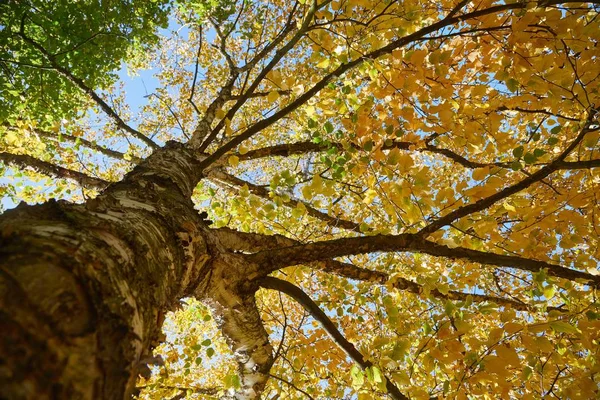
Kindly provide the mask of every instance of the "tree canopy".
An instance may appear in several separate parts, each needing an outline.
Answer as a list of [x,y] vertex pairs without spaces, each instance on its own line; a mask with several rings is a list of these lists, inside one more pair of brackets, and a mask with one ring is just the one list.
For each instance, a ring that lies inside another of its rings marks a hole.
[[[217,398],[241,389],[250,373],[267,366],[263,398],[406,399],[537,398],[588,399],[600,396],[600,266],[600,4],[596,2],[527,1],[305,0],[201,0],[171,4],[160,1],[86,1],[60,3],[33,0],[0,4],[0,158],[5,170],[0,195],[32,203],[58,198],[87,203],[153,153],[179,142],[198,159],[199,180],[191,199],[218,239],[261,271],[231,280],[252,283],[259,315],[273,351],[264,365],[248,356],[216,312],[217,306],[200,296],[181,299],[180,309],[166,316],[163,339],[138,379],[139,398]],[[127,84],[116,75],[119,68],[133,74],[151,72],[158,85],[151,93],[127,93]],[[137,97],[136,104],[126,104],[125,95]]]

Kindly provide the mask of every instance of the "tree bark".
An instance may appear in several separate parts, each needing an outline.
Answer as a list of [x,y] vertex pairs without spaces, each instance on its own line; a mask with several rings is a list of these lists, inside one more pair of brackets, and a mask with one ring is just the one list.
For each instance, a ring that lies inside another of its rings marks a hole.
[[0,373],[1,395],[11,399],[34,398],[112,399],[127,398],[134,391],[138,365],[158,340],[164,313],[173,308],[177,301],[208,285],[211,256],[205,238],[209,230],[189,199],[198,178],[197,162],[183,145],[170,143],[137,167],[120,182],[112,185],[96,198],[83,204],[52,201],[36,206],[22,205],[0,216]]

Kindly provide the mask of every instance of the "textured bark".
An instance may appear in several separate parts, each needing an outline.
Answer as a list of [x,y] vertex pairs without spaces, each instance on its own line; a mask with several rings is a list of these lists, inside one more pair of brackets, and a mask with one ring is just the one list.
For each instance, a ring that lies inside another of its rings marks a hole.
[[226,394],[226,398],[253,399],[258,397],[266,384],[273,361],[272,349],[255,303],[256,279],[265,275],[256,264],[248,263],[243,256],[230,251],[240,243],[209,228],[191,202],[192,189],[201,178],[199,162],[186,147],[173,141],[144,161],[120,182],[111,185],[98,197],[82,205],[53,201],[37,206],[22,205],[0,216],[0,382],[2,395],[10,399],[72,398],[77,399],[117,399],[130,397],[134,390],[138,367],[161,338],[160,330],[165,312],[174,308],[182,297],[195,296],[210,307],[238,362],[242,387],[234,393]]
[[379,252],[402,252],[419,253],[451,259],[458,259],[493,266],[514,268],[537,273],[543,269],[547,270],[548,275],[559,277],[573,281],[579,279],[596,287],[600,287],[600,277],[586,272],[568,268],[552,263],[518,256],[498,254],[459,247],[450,247],[423,239],[418,234],[401,234],[399,235],[378,235],[336,239],[305,244],[297,244],[275,249],[264,250],[246,256],[247,261],[259,264],[264,268],[273,271],[288,266],[327,260],[334,257]]
[[213,258],[211,264],[209,279],[197,289],[196,296],[210,308],[213,317],[222,332],[238,363],[238,373],[242,387],[234,393],[224,396],[228,399],[253,399],[258,398],[265,386],[269,377],[269,372],[273,362],[273,351],[255,303],[255,293],[258,288],[257,280],[265,276],[266,272],[262,272],[260,267],[256,264],[248,263],[242,255],[230,252],[231,246],[236,247],[236,243],[221,241],[219,235],[214,234],[207,237]]
[[53,201],[37,206],[22,205],[0,216],[0,355],[0,384],[2,395],[9,399],[32,398],[117,399],[129,397],[134,388],[138,363],[158,340],[163,316],[181,297],[192,294],[207,276],[209,257],[203,233],[208,230],[189,199],[196,179],[196,162],[180,145],[170,144],[136,168],[120,182],[111,186],[97,198],[80,205]]

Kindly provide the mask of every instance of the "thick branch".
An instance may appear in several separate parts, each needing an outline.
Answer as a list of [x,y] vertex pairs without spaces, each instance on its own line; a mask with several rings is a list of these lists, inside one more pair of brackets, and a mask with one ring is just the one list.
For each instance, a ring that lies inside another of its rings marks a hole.
[[25,169],[30,168],[38,172],[51,177],[74,180],[82,186],[89,189],[96,189],[100,190],[105,188],[111,183],[102,179],[90,176],[80,172],[61,167],[45,161],[40,160],[34,157],[27,155],[17,155],[4,152],[0,152],[0,161],[17,167],[21,169]]
[[[244,154],[237,154],[240,161],[245,161],[271,157],[286,157],[296,155],[300,155],[318,152],[324,152],[329,149],[325,146],[308,141],[288,143],[264,147],[248,151]],[[510,166],[510,162],[500,162],[484,163],[469,160],[462,156],[448,149],[440,148],[430,144],[426,144],[425,147],[415,149],[415,151],[424,152],[428,152],[442,155],[463,166],[471,169],[489,167],[500,167],[505,168]],[[600,159],[595,159],[591,160],[579,161],[571,162],[563,161],[555,163],[557,170],[583,169],[587,169],[600,167]],[[382,146],[381,150],[389,150],[395,148],[403,150],[409,150],[416,143],[408,142],[394,142],[391,144]],[[343,149],[342,145],[338,143],[331,144],[339,149]],[[358,146],[352,146],[358,149]]]
[[[246,154],[238,155],[240,160],[250,160],[268,157],[283,157],[310,153],[327,151],[327,147],[320,144],[316,144],[309,141],[286,144],[281,144],[248,151]],[[480,168],[488,166],[508,167],[510,163],[483,163],[471,161],[456,153],[448,149],[439,148],[428,143],[425,147],[417,148],[416,151],[423,152],[428,152],[443,155],[451,160],[468,168]],[[416,143],[399,141],[381,147],[382,150],[390,150],[395,148],[403,150],[410,150],[411,146],[415,146]],[[343,149],[342,145],[338,143],[331,144],[339,149]],[[360,150],[360,146],[352,145],[355,149]]]
[[254,290],[243,290],[243,284],[247,279],[244,270],[245,264],[240,263],[239,257],[229,257],[225,256],[213,263],[211,276],[212,282],[207,287],[208,293],[203,294],[200,298],[211,310],[213,316],[231,349],[238,364],[238,374],[240,378],[241,387],[230,396],[224,397],[239,400],[250,400],[259,398],[269,378],[269,372],[274,361],[272,348],[270,344],[268,335],[264,327],[254,299]]
[[583,272],[563,267],[559,265],[518,256],[503,255],[475,250],[460,247],[452,248],[423,239],[413,234],[404,234],[400,235],[378,235],[365,237],[343,238],[263,251],[247,256],[249,261],[260,264],[272,271],[288,266],[320,261],[335,257],[378,252],[402,252],[421,253],[451,259],[459,259],[489,265],[514,268],[534,272],[538,272],[545,268],[548,274],[570,280],[582,280],[592,282],[594,286],[600,286],[600,276],[596,276]]
[[255,233],[238,231],[227,227],[222,227],[220,228],[210,230],[218,239],[220,243],[230,251],[250,253],[260,250],[266,250],[271,248],[291,246],[300,243],[281,235],[266,235]]
[[[259,283],[262,287],[279,291],[286,294],[294,299],[320,323],[335,343],[356,363],[364,370],[373,367],[373,363],[365,359],[352,343],[348,341],[335,325],[311,298],[299,288],[289,282],[272,277],[266,277]],[[386,388],[391,397],[396,400],[408,400],[408,397],[402,394],[398,388],[388,379],[386,379]]]
[[[408,279],[396,276],[392,277],[387,273],[359,267],[353,264],[330,259],[320,262],[310,263],[308,267],[354,280],[374,283],[380,285],[391,284],[394,288],[419,295],[426,291],[422,286]],[[224,227],[212,231],[222,244],[231,251],[247,252],[258,251],[266,251],[287,246],[302,245],[298,241],[279,235],[265,235],[254,233],[241,232]],[[527,311],[536,311],[534,306],[507,298],[478,294],[472,294],[456,291],[451,291],[443,293],[436,289],[432,289],[429,295],[442,300],[467,301],[470,295],[472,302],[493,302],[502,306],[508,306],[518,310]]]

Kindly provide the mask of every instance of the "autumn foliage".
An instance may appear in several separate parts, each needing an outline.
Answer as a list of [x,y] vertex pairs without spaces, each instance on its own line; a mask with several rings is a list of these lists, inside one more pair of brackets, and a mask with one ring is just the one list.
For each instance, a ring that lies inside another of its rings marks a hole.
[[[40,117],[39,99],[21,95],[23,103],[4,119],[0,132],[0,156],[6,172],[0,189],[8,199],[37,202],[56,197],[80,202],[91,198],[169,140],[183,142],[197,153],[204,172],[192,198],[198,209],[207,212],[213,230],[241,232],[254,246],[237,250],[269,274],[255,298],[275,355],[263,398],[352,398],[471,399],[590,399],[600,397],[600,305],[598,301],[600,246],[600,7],[597,2],[519,1],[314,0],[196,1],[170,5],[169,28],[158,31],[159,41],[148,39],[146,51],[115,52],[130,55],[126,67],[131,74],[150,70],[157,82],[151,93],[126,93],[127,85],[98,77],[92,66],[77,68],[68,60],[43,53],[45,39],[32,27],[12,32],[39,58],[27,61],[14,52],[1,57],[0,64],[30,74],[51,74],[48,79],[66,79],[78,111]],[[165,341],[154,351],[165,360],[139,379],[140,398],[214,398],[240,388],[237,364],[208,306],[190,297],[164,323]],[[28,88],[2,74],[12,100]],[[52,90],[43,101],[68,100]]]

